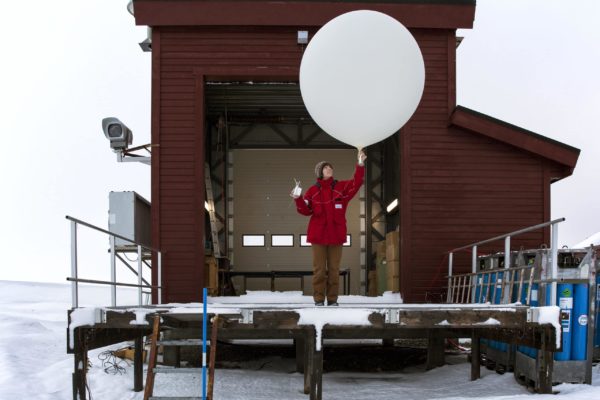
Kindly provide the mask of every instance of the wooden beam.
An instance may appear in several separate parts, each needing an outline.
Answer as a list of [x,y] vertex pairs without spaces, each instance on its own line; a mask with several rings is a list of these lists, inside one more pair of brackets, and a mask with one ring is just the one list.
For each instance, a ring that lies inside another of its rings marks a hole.
[[73,394],[73,400],[86,400],[87,395],[86,390],[87,384],[86,379],[88,363],[87,344],[85,339],[87,330],[84,328],[76,328],[74,331],[74,372],[72,376]]
[[443,366],[445,363],[445,348],[445,340],[444,336],[434,330],[430,330],[428,333],[428,341],[427,358],[426,369],[429,370],[434,368]]
[[311,372],[314,368],[315,339],[316,336],[314,328],[305,328],[304,345],[304,394],[310,394],[312,386],[312,376]]
[[139,334],[135,339],[134,362],[134,391],[139,392],[144,389],[143,384],[143,357],[144,347],[143,338],[143,334]]
[[296,337],[295,339],[294,337],[294,342],[296,358],[296,372],[300,373],[304,373],[304,360],[305,362],[304,355],[305,341],[304,337]]
[[480,364],[481,360],[480,347],[480,338],[477,330],[473,330],[471,338],[471,381],[475,380],[480,379]]
[[542,335],[541,340],[542,340],[540,352],[540,363],[538,375],[539,394],[552,394],[553,361],[553,353],[549,349],[552,347],[550,342],[552,334],[551,329],[552,328],[546,327]]

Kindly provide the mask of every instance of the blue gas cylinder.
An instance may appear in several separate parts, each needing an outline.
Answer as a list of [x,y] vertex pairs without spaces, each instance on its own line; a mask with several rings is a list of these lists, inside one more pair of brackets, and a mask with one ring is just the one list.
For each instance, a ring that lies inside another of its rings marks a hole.
[[598,347],[600,347],[600,274],[599,272],[596,278],[596,319],[595,338],[594,345]]
[[483,275],[483,284],[481,294],[481,300],[478,302],[485,303],[486,301],[487,294],[488,292],[488,288],[487,286],[490,278],[490,274],[487,274],[487,273]]
[[587,284],[574,284],[574,291],[573,309],[572,326],[571,360],[586,360],[587,356],[588,321],[589,303],[589,288]]
[[572,333],[573,296],[573,284],[562,283],[557,285],[557,300],[560,311],[560,321],[562,329],[562,352],[555,352],[554,359],[557,361],[565,361],[569,360],[571,355]]
[[481,294],[483,282],[483,275],[481,274],[477,274],[475,278],[476,280],[476,286],[474,298],[473,303],[479,303],[480,301]]

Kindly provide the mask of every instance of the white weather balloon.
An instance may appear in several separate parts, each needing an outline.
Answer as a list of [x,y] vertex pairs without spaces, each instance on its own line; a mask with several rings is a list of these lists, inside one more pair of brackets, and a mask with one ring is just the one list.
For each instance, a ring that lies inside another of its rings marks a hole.
[[376,11],[362,10],[347,13],[332,19],[316,33],[306,48],[300,67],[300,89],[306,108],[315,122],[326,132],[338,140],[359,148],[381,141],[400,129],[414,113],[422,96],[425,74],[423,58],[417,43],[408,30],[399,22],[390,16]]

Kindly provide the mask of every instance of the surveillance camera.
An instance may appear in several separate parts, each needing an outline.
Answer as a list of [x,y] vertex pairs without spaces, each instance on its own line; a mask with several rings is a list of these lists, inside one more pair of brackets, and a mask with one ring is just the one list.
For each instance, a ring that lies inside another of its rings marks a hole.
[[115,151],[121,151],[127,149],[128,145],[132,144],[133,136],[132,131],[123,123],[116,118],[112,117],[102,119],[102,127],[105,135],[110,142],[110,147]]

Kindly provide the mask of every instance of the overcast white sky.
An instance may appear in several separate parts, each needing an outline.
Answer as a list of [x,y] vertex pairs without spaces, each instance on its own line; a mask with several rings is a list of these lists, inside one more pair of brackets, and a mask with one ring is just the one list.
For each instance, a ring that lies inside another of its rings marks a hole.
[[[117,116],[134,131],[134,145],[150,142],[150,54],[142,52],[137,44],[146,37],[145,27],[135,27],[133,18],[126,10],[127,0],[32,0],[3,4],[0,13],[0,35],[2,42],[0,69],[0,126],[3,150],[0,160],[2,223],[0,233],[0,279],[64,282],[70,272],[69,227],[64,215],[71,215],[102,227],[107,227],[108,191],[134,190],[150,200],[150,168],[141,164],[118,164],[101,130],[100,121],[105,116]],[[468,107],[579,148],[582,152],[573,176],[553,185],[552,196],[552,218],[567,217],[560,229],[560,244],[573,244],[600,230],[600,216],[598,178],[600,154],[600,46],[600,1],[593,0],[478,0],[474,29],[458,32],[465,38],[458,50],[458,104]],[[106,252],[106,237],[88,237],[82,236],[82,252],[93,244]],[[82,270],[97,263],[97,257],[82,254]],[[107,279],[92,269],[87,276]]]

